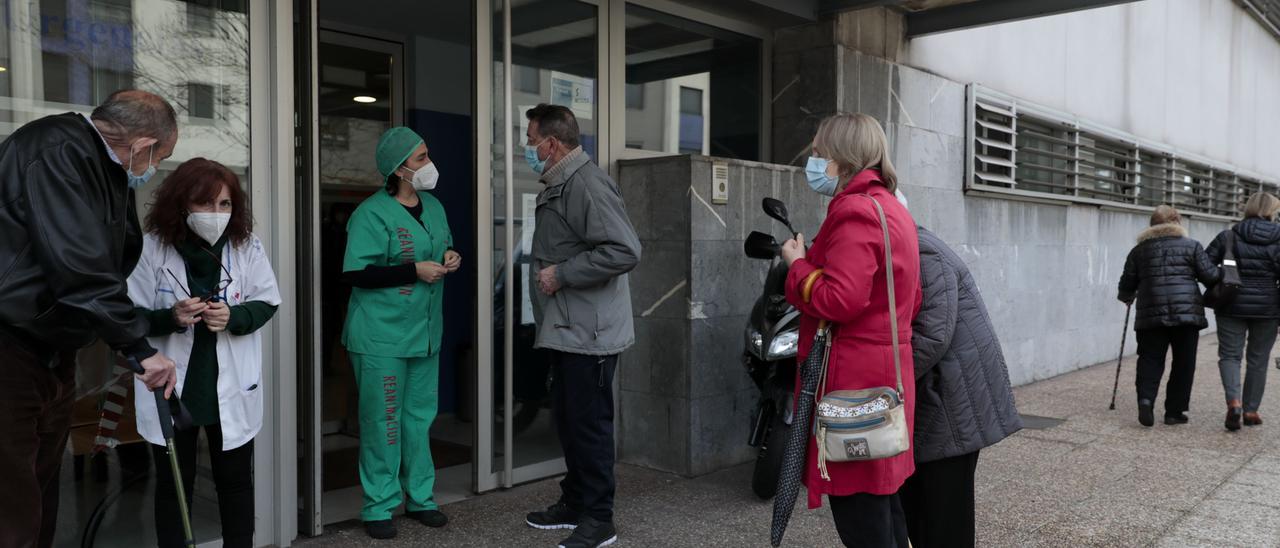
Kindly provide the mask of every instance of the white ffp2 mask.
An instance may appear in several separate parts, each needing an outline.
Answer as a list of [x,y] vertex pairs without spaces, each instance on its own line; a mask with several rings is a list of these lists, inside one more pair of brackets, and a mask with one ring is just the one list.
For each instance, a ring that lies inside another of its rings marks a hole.
[[425,191],[433,190],[437,185],[439,173],[433,161],[413,172],[411,184],[416,190]]
[[199,236],[211,245],[215,245],[222,235],[230,221],[231,213],[193,212],[188,215],[187,220],[187,225],[195,234]]

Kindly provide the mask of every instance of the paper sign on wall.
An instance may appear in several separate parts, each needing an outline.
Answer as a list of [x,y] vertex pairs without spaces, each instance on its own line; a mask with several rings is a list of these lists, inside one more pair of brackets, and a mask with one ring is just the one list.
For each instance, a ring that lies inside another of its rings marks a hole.
[[532,254],[532,246],[533,234],[536,227],[536,202],[537,194],[525,193],[521,195],[522,200],[521,225],[521,247],[523,254],[528,255]]
[[595,80],[552,70],[551,77],[551,104],[569,107],[576,117],[580,119],[588,120],[593,118],[595,98],[594,89]]
[[531,274],[531,269],[529,263],[521,264],[521,277],[515,282],[522,285],[522,292],[520,322],[523,325],[533,324],[535,320],[533,312],[531,297],[529,289],[531,285],[529,282]]
[[519,145],[524,145],[527,141],[526,137],[529,124],[529,121],[525,114],[537,105],[519,105],[513,116],[518,122],[518,133],[513,136],[514,144]]

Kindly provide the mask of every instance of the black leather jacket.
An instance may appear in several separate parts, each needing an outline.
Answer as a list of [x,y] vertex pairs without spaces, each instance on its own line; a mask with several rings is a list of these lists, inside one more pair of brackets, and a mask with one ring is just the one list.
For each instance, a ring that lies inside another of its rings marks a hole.
[[85,347],[99,337],[115,349],[143,359],[154,353],[144,337],[149,327],[145,319],[136,313],[127,293],[126,280],[140,257],[142,240],[133,197],[124,169],[112,159],[94,127],[81,115],[70,113],[46,117],[27,124],[0,143],[0,331],[47,361],[54,353]]

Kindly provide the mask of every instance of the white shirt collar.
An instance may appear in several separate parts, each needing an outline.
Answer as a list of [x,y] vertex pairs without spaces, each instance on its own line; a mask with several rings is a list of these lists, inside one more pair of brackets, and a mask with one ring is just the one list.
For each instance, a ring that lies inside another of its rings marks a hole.
[[102,141],[107,151],[110,158],[118,164],[122,166],[124,165],[105,138],[94,124],[89,114],[80,113],[94,130]]

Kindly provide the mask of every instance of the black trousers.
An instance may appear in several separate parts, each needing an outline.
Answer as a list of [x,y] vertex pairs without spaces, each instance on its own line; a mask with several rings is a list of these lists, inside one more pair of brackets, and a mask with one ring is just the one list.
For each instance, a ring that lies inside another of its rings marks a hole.
[[908,532],[903,509],[898,494],[890,495],[876,495],[861,493],[847,496],[828,496],[837,531],[845,547],[886,548],[908,548]]
[[917,463],[915,472],[904,484],[899,492],[909,534],[913,548],[953,547],[958,548],[972,548],[975,544],[975,474],[979,452],[975,452],[924,463]]
[[50,547],[53,543],[59,502],[59,472],[68,437],[75,386],[75,351],[39,357],[6,334],[0,335],[0,411],[0,487],[0,548]]
[[[230,548],[251,548],[253,544],[254,520],[254,497],[252,468],[253,458],[253,441],[229,451],[222,451],[222,434],[218,424],[176,432],[175,437],[188,511],[191,507],[196,469],[196,443],[199,430],[203,427],[207,438],[222,527],[223,546]],[[158,546],[163,548],[184,546],[184,534],[167,447],[152,445],[156,467],[155,523]]]
[[1188,411],[1194,377],[1199,336],[1199,329],[1194,326],[1180,326],[1137,330],[1138,356],[1135,384],[1139,401],[1145,399],[1155,402],[1165,367],[1166,356],[1172,347],[1172,365],[1166,389],[1165,415],[1175,415]]
[[562,501],[575,511],[603,522],[612,522],[613,503],[616,486],[614,471],[614,409],[613,384],[618,356],[590,356],[551,351],[553,411],[568,472],[561,482]]

